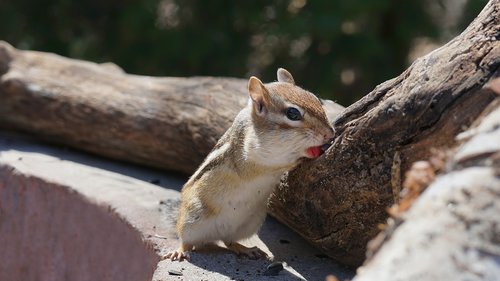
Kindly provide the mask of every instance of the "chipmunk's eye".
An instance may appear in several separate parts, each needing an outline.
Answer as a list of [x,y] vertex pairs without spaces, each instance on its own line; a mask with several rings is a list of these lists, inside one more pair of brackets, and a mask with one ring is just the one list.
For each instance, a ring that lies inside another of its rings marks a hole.
[[286,111],[286,114],[287,118],[293,121],[297,121],[302,119],[302,116],[300,112],[297,108],[292,107],[288,107]]

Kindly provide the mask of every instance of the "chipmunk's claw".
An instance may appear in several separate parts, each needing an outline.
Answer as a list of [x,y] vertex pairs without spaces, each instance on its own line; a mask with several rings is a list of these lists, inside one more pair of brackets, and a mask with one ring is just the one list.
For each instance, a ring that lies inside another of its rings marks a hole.
[[190,261],[190,255],[189,251],[184,251],[181,249],[177,249],[179,250],[172,251],[168,253],[162,257],[162,260],[169,259],[172,261],[178,261],[180,262],[184,260]]
[[253,248],[249,248],[248,250],[241,253],[240,254],[240,255],[244,255],[250,258],[251,259],[269,259],[269,256],[263,251],[257,247],[251,247]]

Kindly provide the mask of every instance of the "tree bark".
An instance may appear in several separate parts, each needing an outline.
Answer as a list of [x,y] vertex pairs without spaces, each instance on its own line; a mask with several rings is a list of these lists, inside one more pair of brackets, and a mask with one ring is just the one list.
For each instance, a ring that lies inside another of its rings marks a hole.
[[[0,41],[0,127],[9,128],[31,133],[48,141],[59,143],[111,158],[129,161],[153,167],[192,174],[229,126],[236,115],[247,103],[247,80],[232,78],[196,77],[189,78],[151,77],[125,74],[119,67],[111,63],[99,64],[70,59],[48,53],[16,50],[6,42]],[[325,101],[325,107],[331,120],[345,108],[330,101]]]
[[[388,228],[376,238],[369,248],[372,253],[364,266],[359,269],[355,281],[370,280],[491,280],[497,280],[500,275],[500,215],[500,129],[500,97],[488,107],[477,126],[460,135],[467,140],[454,154],[447,165],[446,172],[437,178],[416,201],[408,212],[391,221]],[[496,79],[496,92],[500,95],[500,79]],[[381,248],[377,249],[377,244],[381,244]],[[482,94],[492,90],[486,89]]]
[[478,91],[485,83],[498,74],[498,67],[500,63],[500,1],[494,0],[489,2],[482,12],[464,32],[442,47],[417,60],[401,75],[378,86],[370,93],[346,109],[335,121],[336,138],[325,156],[315,161],[307,162],[289,173],[282,181],[270,202],[270,212],[330,256],[345,264],[355,266],[360,265],[365,258],[366,244],[379,232],[378,225],[384,223],[388,215],[386,209],[398,200],[402,174],[415,160],[428,159],[431,155],[431,149],[449,148],[455,145],[455,136],[470,124],[495,96],[491,92],[485,93]]
[[0,126],[30,132],[44,139],[120,160],[125,160],[160,168],[178,171],[188,174],[192,173],[231,123],[233,119],[246,102],[246,82],[240,79],[199,77],[195,78],[163,78],[128,75],[112,64],[101,65],[64,58],[56,55],[37,52],[16,50],[4,42],[0,42],[0,100]]
[[[431,147],[449,147],[454,145],[454,136],[472,122],[493,98],[493,94],[479,94],[478,90],[492,77],[498,74],[499,56],[499,0],[492,0],[466,31],[441,48],[418,60],[401,75],[380,85],[373,91],[341,113],[334,123],[336,134],[332,147],[320,159],[305,162],[285,176],[270,202],[270,213],[295,230],[330,256],[347,265],[357,266],[364,260],[366,243],[378,233],[377,225],[387,219],[386,208],[398,199],[402,173],[413,161],[428,158]],[[102,65],[67,59],[55,55],[17,50],[5,43],[0,43],[0,127],[11,128],[32,133],[44,139],[68,145],[97,154],[166,169],[192,173],[247,101],[246,80],[202,77],[192,78],[166,78],[144,77],[124,74],[118,67],[108,64]],[[327,110],[332,121],[343,108],[337,105],[328,101]]]

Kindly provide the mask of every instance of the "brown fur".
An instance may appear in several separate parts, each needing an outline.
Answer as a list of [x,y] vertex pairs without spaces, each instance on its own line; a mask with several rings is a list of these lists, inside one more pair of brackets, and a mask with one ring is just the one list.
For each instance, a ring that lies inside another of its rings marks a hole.
[[[325,123],[328,123],[326,115],[320,101],[316,96],[309,92],[296,86],[292,87],[290,83],[276,82],[272,83],[266,84],[266,88],[274,95],[280,96],[283,100],[287,100],[292,103],[300,106],[304,109],[307,114],[310,114],[319,120]],[[284,111],[287,108],[283,108]]]
[[[278,74],[279,82],[264,84],[257,78],[253,77],[249,79],[249,94],[251,101],[238,115],[230,128],[221,138],[206,159],[182,189],[180,210],[176,227],[182,241],[178,250],[170,253],[165,256],[173,259],[186,257],[185,252],[210,239],[221,239],[232,251],[253,255],[262,251],[244,247],[235,242],[255,233],[265,218],[267,199],[283,173],[296,165],[302,157],[309,157],[306,150],[312,146],[319,146],[327,142],[333,133],[319,99],[309,92],[295,86],[293,78],[285,69],[279,69]],[[300,123],[286,119],[286,111],[290,102],[303,110],[303,117]],[[220,225],[221,229],[214,229]]]

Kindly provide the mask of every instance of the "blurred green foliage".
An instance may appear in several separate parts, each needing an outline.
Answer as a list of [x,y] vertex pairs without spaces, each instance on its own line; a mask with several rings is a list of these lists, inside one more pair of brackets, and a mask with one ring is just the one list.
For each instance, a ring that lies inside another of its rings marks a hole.
[[376,85],[399,74],[408,66],[410,53],[417,38],[425,38],[424,42],[442,42],[461,31],[483,8],[487,0],[465,0],[465,12],[455,24],[443,23],[443,16],[453,10],[454,0],[351,0],[316,0],[234,1],[214,0],[210,1],[192,0],[91,0],[81,1],[59,0],[0,1],[0,38],[19,48],[53,52],[66,56],[99,62],[112,61],[131,73],[164,76],[190,76],[199,75],[245,77],[256,75],[264,81],[274,81],[277,67],[284,67],[291,71],[298,84],[324,97],[336,100],[342,104],[348,105],[370,91]]

